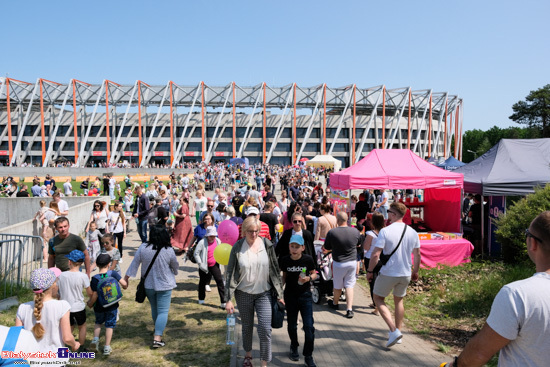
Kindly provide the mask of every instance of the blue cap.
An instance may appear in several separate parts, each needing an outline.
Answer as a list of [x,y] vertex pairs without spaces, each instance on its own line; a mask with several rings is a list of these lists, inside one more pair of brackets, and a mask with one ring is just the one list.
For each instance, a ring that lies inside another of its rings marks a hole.
[[304,240],[302,236],[296,234],[291,236],[289,243],[295,243],[303,246],[304,244]]
[[75,249],[76,250],[73,250],[67,255],[64,256],[73,262],[82,262],[85,260],[85,256],[83,252],[79,250]]

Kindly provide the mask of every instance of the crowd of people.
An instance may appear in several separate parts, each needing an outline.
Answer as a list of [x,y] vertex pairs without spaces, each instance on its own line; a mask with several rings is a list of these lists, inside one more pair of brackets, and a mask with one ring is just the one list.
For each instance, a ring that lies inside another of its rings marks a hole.
[[[404,299],[410,282],[418,279],[421,256],[419,237],[415,230],[403,222],[407,208],[387,191],[364,190],[354,201],[348,214],[332,203],[328,170],[297,166],[285,167],[259,165],[250,167],[216,164],[199,166],[193,176],[171,174],[168,184],[159,180],[146,184],[134,184],[128,175],[125,193],[114,193],[115,204],[94,201],[87,229],[86,241],[69,232],[69,222],[62,207],[56,212],[53,224],[56,235],[48,241],[48,269],[37,269],[30,278],[36,300],[20,306],[15,323],[34,333],[41,351],[68,344],[73,349],[84,350],[86,318],[81,314],[87,304],[95,313],[94,337],[88,347],[99,352],[101,328],[105,324],[104,355],[111,355],[113,333],[120,314],[118,301],[107,305],[102,300],[102,287],[108,284],[112,289],[123,288],[140,272],[145,296],[149,301],[155,330],[151,346],[157,348],[165,347],[164,333],[169,317],[172,290],[175,288],[180,260],[196,263],[198,268],[197,303],[204,304],[211,280],[215,279],[221,308],[230,314],[238,307],[242,326],[242,343],[245,353],[243,367],[252,366],[252,338],[256,315],[261,364],[265,366],[272,360],[271,341],[273,303],[278,302],[286,307],[290,360],[299,361],[298,314],[301,315],[305,340],[302,352],[306,366],[317,366],[313,357],[315,336],[312,287],[324,275],[319,261],[329,253],[332,259],[332,296],[327,305],[334,310],[340,310],[341,295],[345,294],[345,318],[354,318],[354,288],[358,277],[365,273],[370,286],[373,314],[381,316],[388,326],[387,349],[403,342]],[[522,361],[536,361],[538,357],[530,352],[544,348],[538,335],[549,335],[540,326],[545,315],[528,312],[525,302],[533,302],[534,308],[550,311],[547,294],[536,295],[533,290],[549,278],[550,214],[544,212],[535,219],[527,233],[528,252],[538,268],[535,278],[502,291],[498,296],[486,326],[467,346],[464,352],[450,365],[465,366],[483,365],[483,359],[502,349],[501,360]],[[124,277],[120,272],[123,253],[123,243],[130,217],[134,217],[141,243]],[[218,230],[223,221],[232,221],[239,232],[225,266],[215,256],[215,249],[222,244]],[[385,301],[391,293],[395,304],[393,316]],[[82,276],[67,276],[64,272],[77,272],[82,265],[86,268]],[[71,327],[80,329],[78,342],[70,333]],[[110,181],[105,181],[106,193],[112,194]],[[42,209],[36,215],[43,218],[50,209]],[[526,325],[520,334],[513,325]],[[276,184],[280,184],[280,195],[275,196]],[[84,302],[83,289],[90,299]]]

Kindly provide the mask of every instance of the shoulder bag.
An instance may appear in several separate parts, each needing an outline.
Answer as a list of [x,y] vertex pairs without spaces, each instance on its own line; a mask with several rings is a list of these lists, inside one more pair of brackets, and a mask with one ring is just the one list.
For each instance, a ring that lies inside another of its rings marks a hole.
[[402,242],[403,238],[408,226],[409,225],[405,224],[401,237],[398,244],[394,250],[388,255],[381,253],[380,257],[380,261],[382,265],[386,265],[386,264],[392,256],[400,246],[401,242]]
[[159,247],[152,260],[148,267],[148,268],[144,276],[141,278],[136,291],[135,301],[139,303],[143,303],[146,297],[144,282],[150,271],[154,263],[162,248],[163,247]]

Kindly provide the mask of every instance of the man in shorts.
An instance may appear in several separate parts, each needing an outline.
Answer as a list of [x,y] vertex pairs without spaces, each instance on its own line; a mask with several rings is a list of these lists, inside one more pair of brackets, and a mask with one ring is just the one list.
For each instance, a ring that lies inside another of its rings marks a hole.
[[[403,324],[404,310],[403,298],[406,294],[406,290],[411,280],[417,281],[420,262],[420,242],[417,232],[402,221],[407,210],[406,206],[399,202],[395,202],[390,205],[388,216],[393,224],[382,229],[374,243],[375,248],[372,253],[367,272],[367,280],[372,281],[373,271],[382,253],[389,255],[397,248],[386,264],[381,269],[374,286],[374,302],[390,331],[386,347],[390,347],[400,342],[402,335],[400,330]],[[395,309],[395,323],[392,319],[390,311],[385,303],[385,299],[393,290]],[[411,254],[414,254],[414,266],[411,274]]]
[[357,250],[356,248],[361,239],[360,232],[355,228],[347,226],[348,216],[344,211],[337,214],[337,227],[328,231],[323,248],[326,250],[332,250],[333,266],[333,300],[328,302],[330,307],[334,309],[339,309],[338,301],[344,287],[346,290],[346,303],[347,307],[346,318],[353,318],[354,314],[352,309],[353,301],[353,292],[356,281],[356,274],[357,260],[356,262]]

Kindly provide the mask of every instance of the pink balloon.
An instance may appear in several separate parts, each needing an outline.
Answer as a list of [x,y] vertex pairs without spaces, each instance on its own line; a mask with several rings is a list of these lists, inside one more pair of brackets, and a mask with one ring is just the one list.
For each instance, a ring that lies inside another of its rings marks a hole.
[[218,231],[218,236],[221,241],[229,244],[232,246],[235,244],[239,237],[239,232],[238,227],[233,221],[229,220],[224,220],[219,224]]

